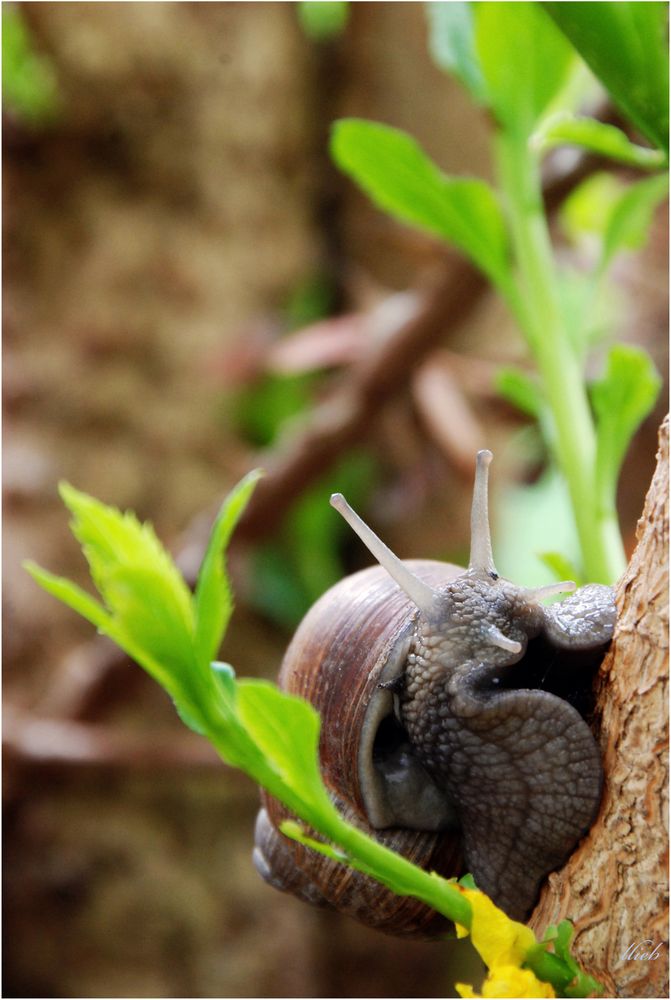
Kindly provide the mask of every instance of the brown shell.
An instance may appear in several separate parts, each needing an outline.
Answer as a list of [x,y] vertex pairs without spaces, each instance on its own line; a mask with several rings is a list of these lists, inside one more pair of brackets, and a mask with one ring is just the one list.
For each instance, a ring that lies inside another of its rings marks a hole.
[[[375,830],[367,820],[361,774],[358,764],[361,749],[373,737],[364,733],[364,721],[371,697],[379,697],[379,683],[386,663],[411,632],[415,607],[380,566],[364,570],[339,582],[312,607],[299,626],[287,650],[280,673],[280,687],[309,701],[320,713],[322,720],[320,758],[324,780],[345,816],[386,845],[428,870],[435,870],[447,877],[460,873],[461,855],[458,836],[451,832],[431,833],[398,828]],[[397,896],[372,880],[282,837],[274,827],[289,815],[282,804],[265,794],[257,826],[256,865],[270,883],[318,905],[331,905],[368,925],[400,936],[428,936],[438,933],[447,925],[442,917],[416,899]],[[464,571],[454,565],[426,560],[408,560],[408,565],[417,576],[436,587]]]

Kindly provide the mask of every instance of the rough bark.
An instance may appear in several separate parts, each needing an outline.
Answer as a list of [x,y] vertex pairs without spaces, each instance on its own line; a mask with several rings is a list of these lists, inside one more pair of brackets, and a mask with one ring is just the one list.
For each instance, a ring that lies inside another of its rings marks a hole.
[[657,997],[668,996],[668,870],[668,831],[666,825],[668,810],[668,517],[669,430],[667,417],[660,430],[657,467],[637,530],[638,545],[617,589],[618,621],[612,646],[601,668],[598,680],[597,708],[606,779],[601,808],[595,825],[564,868],[552,876],[531,921],[536,931],[567,916],[576,926],[575,954],[584,967],[604,984],[608,996]]

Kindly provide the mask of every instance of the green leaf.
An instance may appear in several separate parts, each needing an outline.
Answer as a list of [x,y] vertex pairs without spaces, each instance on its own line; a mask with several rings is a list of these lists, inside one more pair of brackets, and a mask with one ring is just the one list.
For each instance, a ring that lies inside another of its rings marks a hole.
[[289,820],[285,820],[280,825],[280,831],[289,838],[313,850],[332,861],[352,868],[375,879],[392,891],[399,895],[413,895],[414,886],[412,879],[408,880],[407,875],[400,871],[381,877],[375,868],[365,864],[358,857],[350,855],[338,848],[310,836],[299,824]]
[[568,997],[582,997],[603,993],[603,988],[596,980],[582,972],[577,962],[570,953],[570,948],[574,935],[574,929],[572,923],[565,918],[557,925],[550,925],[544,934],[543,942],[552,942],[555,955],[565,964],[569,981],[564,985],[561,995]]
[[180,573],[148,524],[140,524],[133,513],[123,514],[64,483],[60,486],[61,497],[73,515],[71,526],[89,564],[92,577],[111,615],[100,627],[131,656],[142,664],[168,692],[177,703],[184,702],[185,713],[194,720],[198,718],[199,684],[209,685],[209,662],[198,661],[195,645],[195,624],[191,595]]
[[238,699],[240,686],[230,665],[214,661],[211,665],[211,675],[214,685],[209,694],[210,700],[207,706],[207,716],[208,720],[206,734],[224,760],[228,763],[241,769],[272,793],[286,800],[288,790],[278,771],[247,730],[240,716]]
[[[391,865],[389,870],[383,873],[374,865],[365,864],[355,852],[347,853],[337,848],[311,837],[298,823],[289,820],[281,823],[280,829],[283,834],[333,861],[344,864],[373,878],[398,895],[427,899],[424,894],[420,894],[419,887],[412,871],[402,865]],[[451,883],[432,872],[428,875],[430,880],[435,881],[435,892],[440,893],[441,888]],[[440,908],[440,904],[434,900],[431,905]]]
[[655,210],[668,195],[668,175],[662,175],[641,180],[629,186],[613,209],[604,236],[603,251],[600,269],[604,269],[616,253],[621,249],[640,249],[647,240]]
[[531,138],[532,147],[543,153],[561,145],[573,145],[631,166],[643,169],[659,169],[665,166],[665,156],[661,150],[647,148],[631,142],[624,132],[616,126],[600,122],[592,118],[575,116],[567,112],[559,112],[544,121]]
[[475,50],[473,11],[471,3],[454,0],[447,2],[436,0],[425,5],[429,28],[429,46],[432,57],[438,66],[456,76],[469,91],[477,103],[487,104],[487,93],[485,83],[478,62]]
[[486,183],[480,180],[455,178],[445,175],[430,159],[413,139],[403,131],[384,125],[357,119],[344,119],[334,125],[331,144],[332,155],[338,166],[362,187],[376,205],[401,221],[415,225],[459,248],[497,284],[504,285],[508,277],[508,249],[504,219],[496,195]]
[[560,32],[537,4],[528,2],[505,3],[495,2],[480,2],[475,5],[475,44],[491,107],[498,122],[507,132],[521,139],[528,137],[541,116],[566,85],[574,63],[573,52]]
[[643,420],[653,408],[661,385],[661,380],[649,356],[640,348],[628,345],[616,345],[609,353],[605,372],[602,378],[591,385],[591,398],[597,418],[597,463],[596,472],[598,496],[602,509],[607,511],[614,508],[619,471],[631,439]]
[[570,945],[574,935],[574,929],[571,922],[567,919],[563,919],[560,923],[552,928],[554,932],[553,938],[554,942],[554,952],[561,958],[570,964],[574,961],[570,953]]
[[284,694],[269,682],[245,680],[238,683],[238,710],[240,718],[246,730],[264,754],[273,764],[287,786],[297,794],[330,810],[331,804],[323,784],[318,764],[318,749],[320,722],[318,713],[304,700]]
[[557,925],[549,924],[546,928],[542,940],[538,943],[543,944],[553,942],[557,938],[558,934],[558,930]]
[[[529,588],[555,582],[555,577],[538,555],[548,549],[548,525],[552,524],[552,543],[575,567],[580,565],[579,548],[565,481],[554,466],[549,466],[537,481],[528,485],[512,485],[502,491],[497,498],[495,525],[495,563],[501,575]],[[581,569],[577,575],[580,579],[583,574]]]
[[343,519],[336,516],[324,498],[336,491],[343,492],[358,510],[364,505],[375,476],[375,463],[366,451],[355,449],[349,452],[295,502],[274,539],[256,548],[253,560],[253,571],[248,599],[268,617],[288,629],[293,630],[315,600],[345,575],[341,552],[343,538],[349,538],[349,531]]
[[572,580],[578,584],[582,583],[581,575],[576,566],[562,554],[558,552],[552,551],[550,552],[539,552],[538,557],[541,561],[552,573],[557,581]]
[[152,653],[138,644],[126,626],[77,585],[70,581],[52,574],[29,561],[24,563],[24,567],[41,587],[92,623],[99,631],[110,638],[132,658],[142,665],[153,678],[166,689],[172,698],[188,700],[186,692],[182,690],[178,681],[173,679],[169,670],[154,657]]
[[667,36],[668,4],[653,2],[627,2],[620,0],[613,2],[592,2],[546,2],[542,5],[609,92],[620,109],[654,145],[668,153],[669,135],[669,61]]
[[169,616],[181,638],[193,634],[194,620],[190,593],[181,575],[149,524],[141,524],[132,512],[124,514],[79,491],[65,482],[59,488],[62,499],[73,515],[71,527],[76,538],[80,541],[85,556],[89,564],[93,580],[110,610],[115,611],[115,600],[128,600],[130,594],[121,574],[129,569],[128,583],[133,590],[131,578],[133,570],[140,572],[146,567],[152,567],[157,591],[145,594],[140,590],[136,595],[140,601],[146,596],[148,605],[155,605],[157,610],[165,602],[164,613]]
[[89,619],[149,672],[165,689],[193,728],[203,732],[213,683],[208,660],[199,659],[196,647],[194,610],[190,592],[178,570],[148,524],[140,524],[134,514],[121,512],[63,483],[59,490],[73,517],[71,526],[89,563],[92,576],[105,604],[104,609],[73,584],[44,574],[37,580]]
[[185,621],[180,603],[172,586],[173,581],[162,572],[160,567],[149,563],[142,565],[123,564],[108,571],[105,581],[105,601],[113,611],[118,630],[128,637],[133,645],[150,652],[155,660],[170,667],[171,671],[186,673],[183,666],[195,660],[194,637],[192,627]]
[[467,873],[458,879],[458,884],[464,888],[473,889],[477,889],[475,881],[471,873]]
[[614,208],[626,190],[626,185],[610,172],[600,171],[590,175],[574,188],[562,204],[560,212],[560,222],[565,235],[574,242],[579,243],[584,235],[598,235],[602,241]]
[[55,575],[45,570],[33,562],[29,560],[23,563],[24,568],[43,589],[70,607],[95,626],[98,630],[107,632],[112,626],[112,617],[99,602],[94,599],[81,588],[69,580]]
[[196,643],[199,657],[208,663],[215,657],[232,612],[233,604],[229,583],[224,566],[224,553],[234,529],[248,502],[261,474],[258,469],[247,475],[233,490],[225,500],[215,521],[198,577],[194,600]]
[[601,172],[592,175],[575,188],[563,204],[560,217],[563,229],[571,239],[578,240],[585,234],[598,237],[600,243],[598,260],[593,271],[593,280],[599,279],[615,256],[622,251],[640,249],[647,240],[655,211],[668,194],[668,176],[660,175],[642,179],[631,184],[624,184],[609,173]]
[[297,822],[290,820],[283,820],[280,825],[280,831],[286,836],[295,841],[316,851],[329,859],[341,864],[351,863],[351,860],[346,853],[339,849],[309,836],[304,829]]
[[544,405],[540,387],[537,380],[532,376],[518,368],[512,367],[501,367],[495,375],[495,386],[500,395],[522,412],[534,418],[539,418]]
[[342,34],[346,26],[349,16],[349,3],[345,0],[304,0],[298,4],[298,15],[301,26],[308,37],[315,41],[327,41]]

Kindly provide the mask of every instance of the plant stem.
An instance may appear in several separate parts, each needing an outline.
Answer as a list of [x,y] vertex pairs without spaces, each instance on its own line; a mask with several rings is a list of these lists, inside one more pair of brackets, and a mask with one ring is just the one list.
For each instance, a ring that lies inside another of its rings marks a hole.
[[551,417],[554,441],[549,442],[568,485],[586,576],[592,582],[613,583],[625,568],[625,557],[615,511],[605,511],[599,507],[596,485],[596,434],[588,399],[581,364],[567,334],[561,308],[556,269],[543,203],[538,162],[524,138],[501,132],[497,137],[497,154],[501,186],[507,200],[514,253],[519,272],[519,285],[509,291],[508,299],[536,359]]
[[424,871],[408,860],[339,818],[330,830],[321,830],[347,853],[347,864],[365,872],[384,884],[391,883],[394,892],[399,893],[399,882],[405,883],[406,894],[419,899],[456,923],[470,929],[472,914],[470,903],[456,885],[435,874]]
[[385,876],[385,868],[398,879],[400,875],[407,876],[408,884],[415,890],[410,893],[438,911],[452,921],[470,929],[472,917],[471,905],[456,885],[430,872],[425,872],[423,877],[417,878],[417,866],[358,831],[349,827],[347,835],[351,849],[356,851],[356,856],[366,864],[374,864],[379,876]]
[[[341,849],[346,847],[341,856],[334,855],[332,848],[305,835],[299,824],[281,825],[282,832],[303,844],[374,878],[397,893],[418,898],[452,921],[470,930],[472,921],[472,912],[469,900],[462,893],[458,886],[421,869],[341,820],[334,823],[320,823],[321,831]],[[561,959],[537,942],[529,951],[522,963],[540,979],[553,984],[556,989],[568,985],[574,977],[574,971]],[[574,996],[584,995],[575,991]]]

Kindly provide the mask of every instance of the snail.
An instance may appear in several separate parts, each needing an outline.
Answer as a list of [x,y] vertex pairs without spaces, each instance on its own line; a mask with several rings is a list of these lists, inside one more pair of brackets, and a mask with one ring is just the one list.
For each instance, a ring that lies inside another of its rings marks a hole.
[[[321,714],[320,765],[334,801],[348,819],[420,866],[448,877],[470,871],[479,887],[515,920],[527,917],[545,877],[567,857],[593,821],[601,796],[602,771],[598,747],[585,718],[592,674],[611,638],[615,619],[614,591],[606,585],[561,583],[530,590],[499,577],[493,563],[488,516],[488,473],[491,451],[478,452],[471,518],[471,551],[468,569],[429,560],[399,560],[337,493],[330,500],[380,563],[354,574],[332,587],[307,613],[289,645],[280,671],[280,687],[311,702]],[[282,836],[277,827],[289,812],[264,792],[255,832],[254,864],[268,883],[314,904],[335,907],[369,925],[397,935],[432,936],[445,930],[445,920],[417,899],[396,896],[371,879]],[[545,607],[541,602],[546,597],[572,591],[572,596]]]

